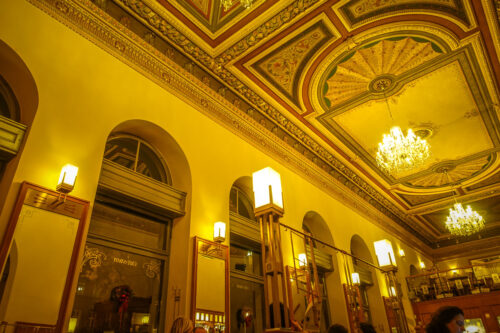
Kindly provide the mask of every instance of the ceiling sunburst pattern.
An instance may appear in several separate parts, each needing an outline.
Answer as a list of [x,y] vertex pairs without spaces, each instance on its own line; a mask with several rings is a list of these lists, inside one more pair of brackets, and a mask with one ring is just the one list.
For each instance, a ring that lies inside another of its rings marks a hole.
[[[398,37],[384,40],[367,45],[343,58],[327,75],[327,79],[323,88],[324,94],[324,101],[328,107],[332,108],[369,90],[380,92],[390,88],[394,81],[391,76],[396,77],[444,53],[436,44],[421,38],[411,37]],[[375,78],[385,76],[385,82],[374,82]]]

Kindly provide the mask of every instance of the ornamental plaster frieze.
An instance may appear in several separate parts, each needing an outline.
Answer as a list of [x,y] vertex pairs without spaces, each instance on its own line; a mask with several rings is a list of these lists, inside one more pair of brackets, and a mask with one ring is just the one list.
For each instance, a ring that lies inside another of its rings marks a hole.
[[[297,171],[307,179],[359,213],[374,221],[383,228],[406,240],[413,239],[416,246],[429,245],[429,234],[419,226],[414,224],[410,227],[407,216],[361,178],[274,109],[267,106],[267,110],[280,120],[281,127],[293,132],[299,131],[296,136],[304,143],[308,144],[308,150],[316,153],[320,158],[314,156],[310,159],[276,135],[272,129],[266,128],[211,89],[202,84],[198,79],[174,63],[163,54],[116,22],[87,0],[74,1],[70,0],[28,0],[116,57],[215,120],[226,128]],[[404,232],[394,226],[395,221],[400,229],[406,228]],[[418,238],[414,237],[415,230]]]

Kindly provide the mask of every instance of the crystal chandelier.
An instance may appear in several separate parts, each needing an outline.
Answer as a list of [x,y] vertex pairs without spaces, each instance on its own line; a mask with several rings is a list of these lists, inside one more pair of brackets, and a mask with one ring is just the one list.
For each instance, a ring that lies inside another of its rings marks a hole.
[[405,136],[400,128],[396,126],[391,128],[390,134],[384,134],[383,140],[379,145],[376,157],[376,161],[379,166],[387,172],[391,174],[411,169],[422,164],[430,156],[429,147],[426,141],[415,135],[413,131],[409,128],[407,135]]
[[[453,207],[454,208],[450,208],[450,213],[446,221],[446,226],[452,235],[461,236],[467,236],[478,232],[484,229],[484,219],[477,212],[472,210],[470,206],[466,206],[466,209],[463,208],[462,204],[457,202],[455,192],[452,185],[452,189],[454,193],[454,197],[455,203]],[[445,167],[443,171],[448,179],[448,183],[450,183],[450,179],[448,173],[448,169]]]
[[465,211],[461,204],[456,202],[454,205],[454,209],[450,207],[450,213],[446,221],[446,226],[450,233],[454,235],[461,236],[467,236],[478,232],[484,229],[484,219],[477,212],[472,210],[470,206],[467,206]]
[[[233,0],[220,0],[220,2],[226,12],[228,10],[234,5],[235,1]],[[240,4],[247,8],[247,9],[251,7],[253,3],[253,0],[239,0]]]

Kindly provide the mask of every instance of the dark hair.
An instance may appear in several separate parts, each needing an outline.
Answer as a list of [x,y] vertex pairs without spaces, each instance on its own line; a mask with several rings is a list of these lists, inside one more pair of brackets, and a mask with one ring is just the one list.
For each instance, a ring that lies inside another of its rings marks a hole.
[[362,322],[361,324],[360,322],[360,328],[363,333],[376,333],[374,326],[371,324],[366,322]]
[[328,333],[348,333],[348,330],[343,326],[339,324],[334,324],[330,326],[328,330]]
[[426,327],[426,333],[449,333],[449,330],[446,325],[452,321],[454,317],[460,314],[464,316],[464,312],[458,307],[454,306],[445,306],[438,309],[433,315],[430,323]]

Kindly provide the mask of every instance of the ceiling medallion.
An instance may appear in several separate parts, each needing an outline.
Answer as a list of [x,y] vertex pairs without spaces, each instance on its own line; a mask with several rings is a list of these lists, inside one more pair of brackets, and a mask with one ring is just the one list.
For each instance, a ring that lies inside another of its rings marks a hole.
[[[236,0],[220,0],[221,6],[225,9],[223,10],[227,11],[234,5],[235,1]],[[253,0],[240,0],[239,3],[244,6],[243,7],[247,8],[247,9],[251,7],[253,3]]]
[[[426,140],[419,137],[409,128],[406,137],[399,126],[395,126],[390,129],[390,134],[383,134],[383,141],[378,146],[378,150],[376,156],[376,161],[379,167],[384,171],[390,174],[396,174],[403,171],[410,170],[423,164],[430,156],[430,149]],[[379,92],[383,92],[385,97],[385,93],[391,86],[393,82],[389,76],[382,76],[372,81],[370,88]],[[389,114],[392,120],[393,119],[387,98],[385,99]]]
[[[454,208],[450,208],[450,212],[445,223],[447,228],[452,235],[461,236],[468,236],[483,230],[485,226],[483,217],[475,211],[473,211],[469,205],[464,209],[461,203],[457,202],[455,193],[454,196],[455,203],[453,207]],[[448,171],[445,167],[443,170],[449,180]],[[455,192],[452,187],[453,192]]]

